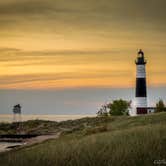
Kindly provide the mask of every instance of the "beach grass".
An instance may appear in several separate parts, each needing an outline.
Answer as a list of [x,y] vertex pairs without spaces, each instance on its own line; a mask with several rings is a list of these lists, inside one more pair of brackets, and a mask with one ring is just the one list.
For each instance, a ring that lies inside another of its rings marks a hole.
[[[125,116],[117,117],[93,118],[85,118],[78,120],[56,123],[57,131],[59,126],[62,133],[60,137],[57,139],[46,141],[42,143],[27,147],[0,154],[0,165],[3,166],[117,166],[152,166],[158,162],[166,160],[166,113],[157,113],[159,114],[148,115],[136,117],[129,117]],[[49,131],[49,127],[47,126],[47,127]]]

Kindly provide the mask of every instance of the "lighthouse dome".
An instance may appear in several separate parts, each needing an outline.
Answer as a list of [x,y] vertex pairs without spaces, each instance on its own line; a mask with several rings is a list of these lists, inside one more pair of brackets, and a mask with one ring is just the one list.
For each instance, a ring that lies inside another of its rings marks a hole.
[[135,62],[137,65],[145,65],[146,63],[146,61],[144,57],[144,52],[140,49],[138,53],[137,58]]

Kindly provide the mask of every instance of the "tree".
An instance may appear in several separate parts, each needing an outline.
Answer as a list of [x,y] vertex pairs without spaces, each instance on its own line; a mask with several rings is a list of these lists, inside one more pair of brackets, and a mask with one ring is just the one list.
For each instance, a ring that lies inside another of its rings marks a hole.
[[127,101],[120,99],[118,100],[114,100],[113,102],[106,104],[102,105],[98,112],[97,113],[98,116],[102,116],[115,115],[129,115],[129,110],[131,103],[131,101]]
[[166,108],[162,99],[160,99],[156,104],[156,112],[161,112],[166,111]]
[[107,105],[105,104],[104,106],[103,104],[97,113],[97,116],[103,116],[101,117],[105,116],[103,117],[108,116]]
[[129,115],[129,110],[131,103],[131,101],[127,101],[120,99],[118,100],[114,100],[111,104],[110,102],[107,106],[109,110],[109,114],[112,115]]

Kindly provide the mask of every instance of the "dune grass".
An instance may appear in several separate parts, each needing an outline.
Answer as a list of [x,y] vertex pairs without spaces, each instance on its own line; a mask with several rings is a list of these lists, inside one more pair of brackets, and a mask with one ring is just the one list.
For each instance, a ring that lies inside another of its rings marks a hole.
[[63,124],[58,124],[62,129],[62,126],[67,129],[67,124],[71,130],[65,130],[61,137],[56,140],[50,140],[33,146],[4,153],[0,155],[0,165],[3,166],[117,166],[150,166],[154,165],[154,160],[166,160],[166,113],[161,113],[157,114],[137,117],[125,117],[95,118],[86,118],[74,121],[63,122]]

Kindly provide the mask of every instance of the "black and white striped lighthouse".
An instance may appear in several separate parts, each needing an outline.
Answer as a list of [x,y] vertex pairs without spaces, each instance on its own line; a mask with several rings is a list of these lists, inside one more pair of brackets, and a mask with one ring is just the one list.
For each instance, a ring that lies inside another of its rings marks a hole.
[[146,63],[147,63],[144,56],[144,53],[141,49],[138,53],[137,58],[135,62],[136,66],[136,91],[135,98],[136,96],[135,101],[135,112],[136,110],[135,114],[137,115],[146,114],[148,113],[147,102],[147,94],[146,77]]

